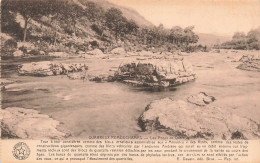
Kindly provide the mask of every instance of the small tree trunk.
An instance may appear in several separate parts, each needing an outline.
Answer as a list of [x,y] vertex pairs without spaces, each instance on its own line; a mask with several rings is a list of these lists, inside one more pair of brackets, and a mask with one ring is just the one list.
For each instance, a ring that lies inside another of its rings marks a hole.
[[115,38],[117,42],[118,37],[118,33],[116,31],[115,34]]
[[76,20],[73,25],[74,29],[74,33],[76,37]]
[[27,27],[29,19],[30,18],[25,17],[25,23],[23,32],[24,36],[23,37],[23,42],[27,41],[26,40],[27,32]]
[[56,45],[57,39],[57,31],[58,25],[57,24],[57,20],[59,16],[58,12],[53,18],[54,20],[54,29],[55,27],[54,31],[55,29],[54,38],[54,47]]
[[57,35],[57,31],[55,31],[54,42],[54,46],[56,46]]

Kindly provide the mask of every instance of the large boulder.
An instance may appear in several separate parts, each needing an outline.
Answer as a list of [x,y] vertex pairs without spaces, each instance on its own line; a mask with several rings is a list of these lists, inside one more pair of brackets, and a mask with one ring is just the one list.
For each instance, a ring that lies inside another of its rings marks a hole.
[[32,139],[62,139],[70,135],[68,134],[70,133],[63,131],[59,131],[62,129],[58,129],[60,122],[51,118],[47,115],[41,114],[38,111],[30,109],[26,109],[17,107],[8,107],[10,108],[3,109],[1,110],[2,116],[2,137],[5,138],[11,138]]
[[15,57],[22,57],[24,55],[23,51],[19,50],[18,50],[14,52],[13,55]]
[[39,51],[40,56],[41,55],[45,55],[45,52],[43,51]]
[[192,95],[187,98],[187,101],[193,104],[200,106],[204,106],[216,100],[215,97],[207,95],[205,92],[201,92],[195,95]]
[[38,76],[44,76],[61,75],[65,75],[69,73],[77,72],[81,72],[87,70],[88,67],[84,64],[76,63],[72,64],[68,63],[53,63],[49,61],[44,61],[40,62],[33,62],[20,65],[20,66],[18,69],[18,71],[19,75]]
[[96,49],[86,52],[87,55],[104,55],[104,53],[99,49]]
[[196,77],[192,70],[192,65],[188,62],[184,60],[143,60],[139,61],[133,60],[135,61],[131,61],[124,63],[123,63],[119,66],[118,70],[115,74],[115,79],[126,83],[133,83],[134,85],[143,86],[160,86],[165,87],[178,85],[195,79]]
[[114,49],[110,52],[113,54],[125,54],[126,52],[124,48],[120,47]]
[[90,51],[89,51],[85,53],[80,54],[80,55],[82,58],[91,59],[103,59],[110,58],[108,56],[104,54],[101,50],[97,49],[95,49]]
[[[194,138],[205,139],[250,139],[259,138],[260,134],[258,128],[259,124],[251,120],[244,117],[241,117],[221,108],[209,104],[212,98],[205,94],[199,94],[189,98],[189,100],[198,97],[198,100],[191,100],[196,102],[195,104],[185,101],[181,100],[177,101],[170,98],[165,98],[160,100],[156,100],[152,102],[146,107],[144,112],[139,118],[138,123],[142,130],[151,132],[156,131],[161,131],[180,139],[190,139]],[[202,103],[203,101],[203,106],[196,105],[197,102]],[[210,100],[208,102],[204,103],[204,99]]]

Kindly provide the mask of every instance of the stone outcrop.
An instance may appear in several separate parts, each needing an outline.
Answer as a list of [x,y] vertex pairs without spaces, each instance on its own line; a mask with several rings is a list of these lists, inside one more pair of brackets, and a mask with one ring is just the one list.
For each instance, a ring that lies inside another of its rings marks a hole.
[[215,106],[209,103],[213,102],[213,97],[208,95],[204,93],[199,93],[198,95],[194,95],[188,98],[187,102],[182,100],[177,101],[169,98],[165,98],[160,100],[156,100],[151,103],[145,108],[145,112],[139,117],[138,123],[143,131],[161,131],[180,139],[190,139],[194,138],[203,139],[254,139],[260,137],[259,124],[258,124],[250,119],[236,115],[224,109]]
[[11,138],[32,139],[61,139],[69,136],[70,134],[69,133],[64,131],[59,131],[62,129],[57,129],[60,124],[60,122],[51,118],[47,115],[41,114],[40,115],[38,111],[30,109],[26,109],[17,107],[11,107],[1,110],[2,114],[2,137],[5,138]]
[[245,62],[237,66],[238,69],[250,71],[255,71],[260,72],[260,61],[248,61],[250,62]]
[[255,71],[260,72],[260,54],[255,54],[253,55],[243,55],[239,61],[242,62],[244,62],[237,66],[238,69],[250,71]]
[[151,87],[157,86],[166,87],[178,85],[195,79],[196,77],[192,69],[192,65],[188,62],[184,60],[143,60],[139,61],[133,60],[135,61],[131,61],[124,63],[123,63],[119,66],[118,70],[115,74],[115,79],[122,82],[132,84],[138,86],[153,86]]
[[23,64],[18,68],[18,71],[19,75],[38,76],[47,76],[60,75],[64,75],[75,72],[81,72],[87,70],[88,67],[84,64],[76,63],[72,64],[68,63],[53,63],[49,61],[44,61],[40,62],[34,62]]
[[119,47],[114,49],[110,52],[113,54],[124,54],[127,52],[123,49],[125,48]]

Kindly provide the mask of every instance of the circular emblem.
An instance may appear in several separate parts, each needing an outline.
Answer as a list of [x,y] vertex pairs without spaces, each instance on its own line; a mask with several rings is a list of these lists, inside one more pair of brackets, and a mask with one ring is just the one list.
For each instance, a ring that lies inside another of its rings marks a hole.
[[30,150],[27,144],[22,142],[17,143],[13,148],[13,151],[12,151],[15,158],[19,160],[24,160],[28,158],[30,154]]

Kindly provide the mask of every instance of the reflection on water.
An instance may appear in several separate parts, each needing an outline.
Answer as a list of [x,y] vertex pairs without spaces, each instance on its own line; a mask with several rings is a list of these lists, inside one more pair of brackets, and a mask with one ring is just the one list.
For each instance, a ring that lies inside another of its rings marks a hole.
[[[241,71],[217,59],[213,60],[209,58],[207,61],[214,65],[214,69],[205,67],[206,68],[199,67],[196,71],[198,78],[196,81],[172,88],[162,89],[138,88],[115,82],[111,83],[98,83],[79,80],[70,80],[65,76],[38,77],[18,76],[16,70],[17,65],[31,60],[7,60],[3,61],[2,72],[2,77],[15,81],[15,83],[7,86],[7,90],[2,93],[2,107],[4,108],[13,106],[39,110],[41,113],[49,115],[63,123],[64,127],[71,131],[72,135],[79,138],[83,138],[89,135],[138,135],[143,134],[137,124],[137,119],[144,110],[147,104],[156,99],[160,99],[166,97],[170,97],[177,100],[181,99],[185,99],[188,95],[204,91],[216,97],[215,104],[244,116],[248,116],[258,122],[260,122],[260,117],[259,103],[256,97],[259,97],[260,93],[259,84],[260,86],[260,73]],[[199,64],[201,59],[193,59],[195,64]]]

